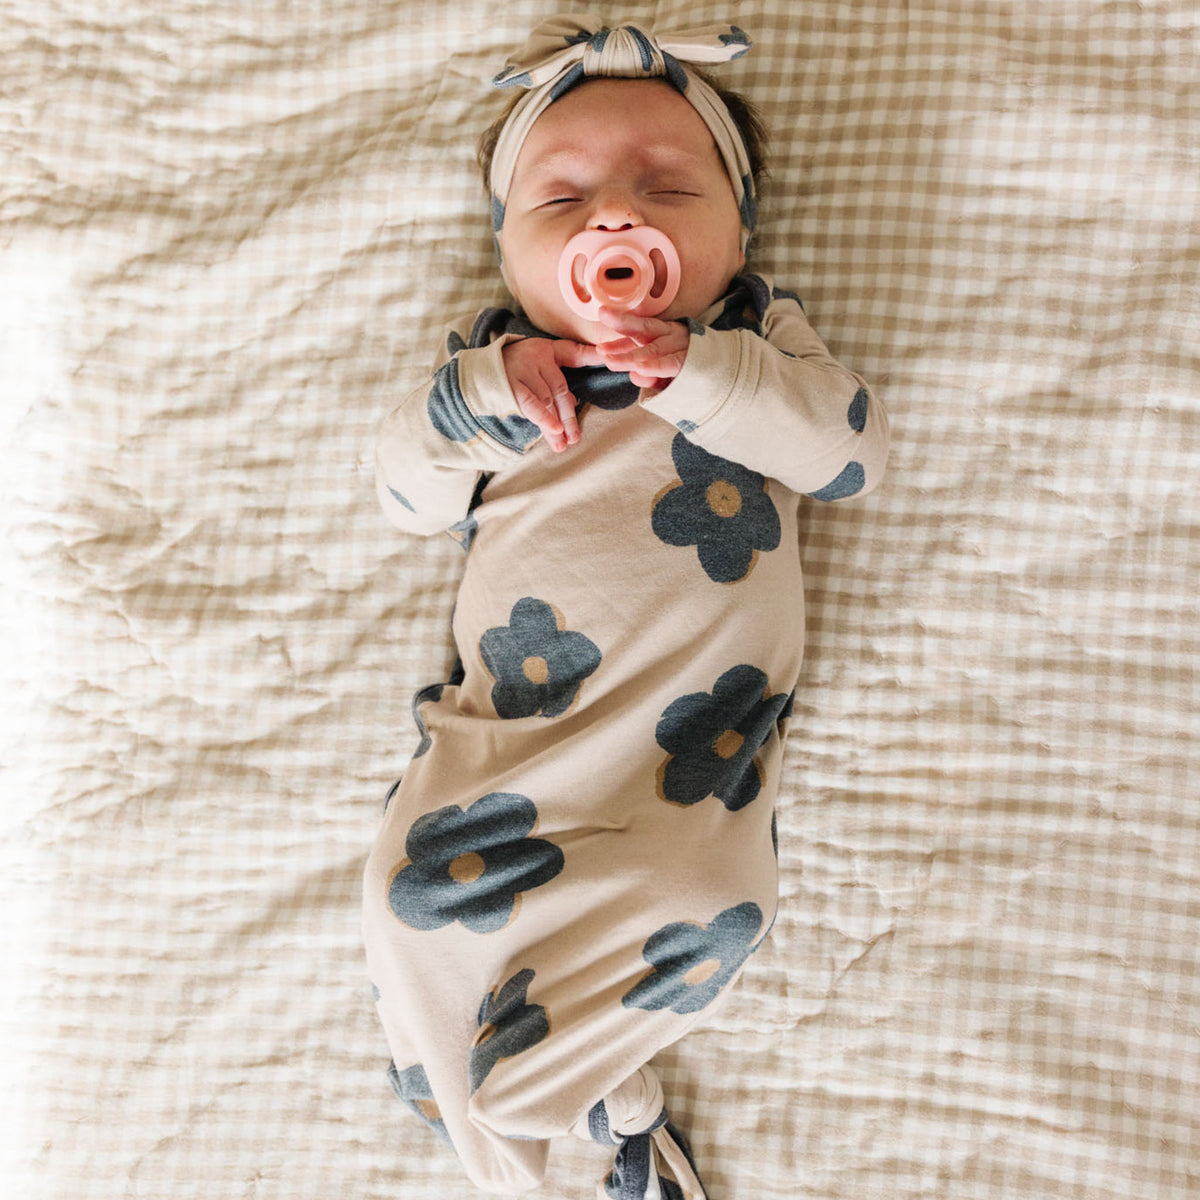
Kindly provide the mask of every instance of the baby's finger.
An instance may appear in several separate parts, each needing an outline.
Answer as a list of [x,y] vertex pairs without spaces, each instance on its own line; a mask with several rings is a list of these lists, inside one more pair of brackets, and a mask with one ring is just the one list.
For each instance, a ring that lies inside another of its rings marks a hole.
[[[557,407],[550,396],[535,390],[522,380],[513,384],[514,397],[522,414],[536,425],[547,441],[553,446],[556,440],[565,441]],[[539,377],[537,381],[539,385],[543,382]]]
[[681,370],[687,353],[670,343],[658,341],[647,346],[613,354],[606,363],[612,371],[631,371],[635,370],[662,375],[675,375]]
[[644,345],[668,333],[675,324],[654,318],[644,317],[606,307],[600,307],[598,314],[599,321],[607,327],[625,335],[639,344]]
[[608,365],[609,360],[613,355],[623,353],[640,347],[643,344],[629,337],[623,337],[599,343],[595,348],[603,365]]
[[569,391],[557,398],[558,412],[567,445],[577,444],[580,438],[580,432],[576,410],[577,406],[576,399]]
[[645,374],[635,371],[630,371],[630,380],[633,385],[639,388],[659,388],[670,381],[656,375]]
[[569,388],[565,377],[555,364],[548,364],[542,367],[541,378],[546,390],[548,404],[552,410],[557,426],[557,432],[562,433],[563,445],[559,449],[579,441],[579,429],[576,411],[577,401]]
[[611,368],[618,363],[626,366],[648,361],[660,355],[662,351],[660,340],[642,345],[627,339],[620,343],[604,343],[603,348],[605,364]]
[[583,367],[604,365],[604,361],[596,346],[563,339],[553,341],[554,361],[561,367]]

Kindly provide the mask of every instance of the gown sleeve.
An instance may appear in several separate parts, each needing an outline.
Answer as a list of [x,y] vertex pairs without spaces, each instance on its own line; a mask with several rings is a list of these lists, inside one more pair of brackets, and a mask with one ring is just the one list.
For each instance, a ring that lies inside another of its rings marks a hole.
[[540,436],[539,428],[520,414],[507,380],[502,357],[503,347],[517,337],[504,333],[483,345],[469,345],[477,336],[456,327],[446,336],[433,373],[401,400],[398,406],[381,422],[376,441],[376,483],[379,500],[389,520],[403,531],[426,535],[447,530],[467,516],[481,475],[497,471],[521,456]]
[[715,329],[690,321],[691,340],[683,369],[664,389],[643,391],[642,406],[679,428],[689,440],[706,450],[782,482],[793,491],[823,500],[839,500],[866,494],[877,485],[885,468],[890,434],[886,410],[860,377],[837,362],[811,327],[798,300],[792,294],[771,289],[768,280],[758,281],[772,295],[761,318],[762,335],[751,329]]

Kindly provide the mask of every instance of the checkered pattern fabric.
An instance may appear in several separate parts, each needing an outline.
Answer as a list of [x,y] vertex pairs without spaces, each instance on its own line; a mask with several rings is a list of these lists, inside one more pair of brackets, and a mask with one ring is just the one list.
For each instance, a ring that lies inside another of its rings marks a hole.
[[[486,82],[553,4],[419,0],[10,1],[3,6],[0,205],[0,522],[0,750],[4,800],[0,815],[0,1177],[25,1198],[470,1200],[454,1155],[391,1098],[358,935],[360,873],[387,789],[416,745],[408,698],[449,668],[448,621],[463,553],[453,541],[399,536],[376,511],[371,454],[376,423],[430,366],[444,325],[501,297],[472,141],[505,104]],[[598,8],[608,16],[678,27],[735,19],[757,46],[719,74],[758,102],[775,136],[750,263],[801,294],[817,333],[887,401],[894,427],[889,478],[865,501],[804,511],[809,631],[778,810],[783,902],[776,928],[719,1014],[657,1062],[673,1116],[688,1130],[713,1197],[995,1200],[1183,1200],[1200,1190],[1200,846],[1194,742],[1200,726],[1196,584],[1200,571],[1199,26],[1189,0],[889,2],[667,0]],[[606,1154],[580,1143],[555,1157],[543,1195],[583,1198]]]

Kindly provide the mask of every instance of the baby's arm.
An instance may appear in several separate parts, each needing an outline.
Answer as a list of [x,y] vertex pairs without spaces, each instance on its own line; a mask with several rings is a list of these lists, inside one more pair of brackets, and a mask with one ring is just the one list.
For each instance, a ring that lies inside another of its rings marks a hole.
[[451,330],[439,354],[434,374],[415,387],[381,423],[376,442],[376,483],[381,504],[392,523],[409,532],[428,534],[443,531],[466,517],[481,473],[497,471],[518,458],[539,436],[539,428],[521,415],[508,382],[504,352],[522,339],[506,334],[488,344],[468,349],[470,327]]
[[683,365],[664,388],[643,393],[643,407],[682,429],[691,441],[714,454],[736,461],[801,493],[832,501],[867,493],[880,481],[887,457],[889,426],[886,411],[859,377],[836,361],[810,326],[798,301],[788,293],[773,292],[762,319],[763,337],[747,329],[715,330],[691,321]]

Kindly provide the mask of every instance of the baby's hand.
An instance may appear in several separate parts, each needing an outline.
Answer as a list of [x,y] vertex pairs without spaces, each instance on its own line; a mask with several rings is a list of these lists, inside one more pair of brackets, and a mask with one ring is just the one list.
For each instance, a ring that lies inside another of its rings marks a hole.
[[579,440],[579,428],[575,410],[577,402],[569,389],[561,368],[605,365],[594,347],[568,340],[531,337],[507,344],[502,352],[506,374],[518,407],[524,416],[538,426],[550,448],[559,453]]
[[632,383],[638,387],[662,387],[679,373],[685,362],[690,341],[689,328],[683,323],[635,316],[602,307],[598,316],[602,323],[625,336],[615,341],[602,343],[597,346],[605,365],[614,372],[629,372]]

